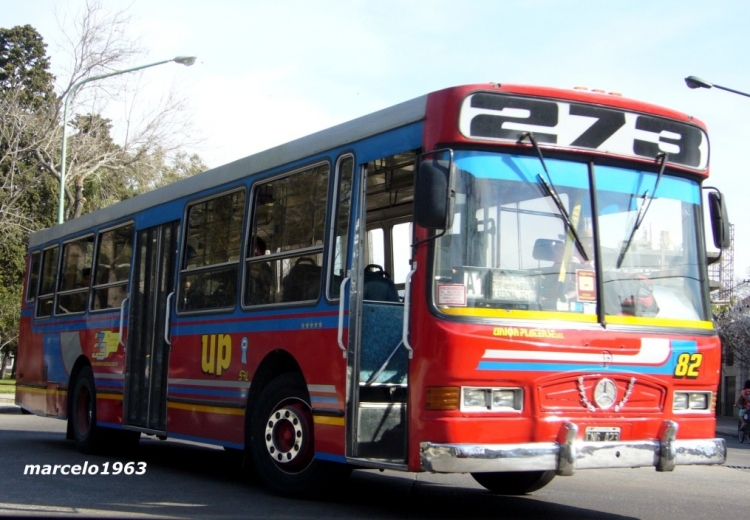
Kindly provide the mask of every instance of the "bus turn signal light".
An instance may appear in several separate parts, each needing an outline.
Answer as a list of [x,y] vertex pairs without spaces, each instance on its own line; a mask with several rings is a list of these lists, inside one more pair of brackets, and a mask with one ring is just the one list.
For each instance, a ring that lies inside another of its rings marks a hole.
[[461,392],[459,387],[427,387],[426,398],[426,409],[438,411],[459,410],[460,406],[460,396]]

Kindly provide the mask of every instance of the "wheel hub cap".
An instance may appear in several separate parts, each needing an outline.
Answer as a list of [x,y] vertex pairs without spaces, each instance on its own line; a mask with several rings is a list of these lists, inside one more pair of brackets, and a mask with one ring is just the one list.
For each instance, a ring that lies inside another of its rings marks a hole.
[[269,454],[277,464],[290,464],[296,462],[306,441],[304,426],[305,422],[303,417],[299,411],[291,407],[283,407],[273,412],[267,423],[265,430],[265,443]]

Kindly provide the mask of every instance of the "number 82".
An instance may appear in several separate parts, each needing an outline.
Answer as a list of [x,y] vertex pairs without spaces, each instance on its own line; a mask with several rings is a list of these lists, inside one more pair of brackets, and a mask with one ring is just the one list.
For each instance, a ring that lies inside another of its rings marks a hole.
[[692,354],[686,353],[682,353],[678,357],[674,372],[674,376],[677,377],[697,378],[699,375],[699,369],[703,360],[703,354],[697,353]]

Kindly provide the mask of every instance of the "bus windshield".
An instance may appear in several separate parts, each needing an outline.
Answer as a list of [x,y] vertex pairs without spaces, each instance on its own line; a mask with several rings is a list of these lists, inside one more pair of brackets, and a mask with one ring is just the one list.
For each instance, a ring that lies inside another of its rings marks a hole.
[[[644,323],[663,324],[663,319],[702,322],[708,320],[699,265],[700,188],[697,182],[664,174],[658,179],[657,169],[647,171],[546,158],[547,173],[538,157],[475,151],[456,151],[456,194],[452,228],[437,240],[433,294],[435,306],[444,313],[486,316],[489,309],[503,309],[497,316],[530,318],[540,311],[558,313],[554,318],[595,322],[601,305],[609,323],[626,323],[630,316],[648,320]],[[603,298],[598,297],[599,287],[603,287]]]

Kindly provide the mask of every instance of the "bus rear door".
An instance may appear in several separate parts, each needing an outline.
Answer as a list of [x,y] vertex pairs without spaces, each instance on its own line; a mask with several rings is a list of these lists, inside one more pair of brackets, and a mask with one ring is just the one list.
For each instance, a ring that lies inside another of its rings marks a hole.
[[138,231],[137,235],[134,277],[130,297],[126,365],[124,407],[125,411],[124,424],[138,428],[162,433],[166,433],[166,405],[168,366],[170,347],[169,325],[174,287],[174,278],[178,225],[177,221]]

